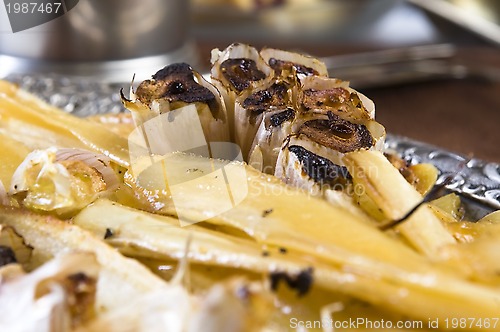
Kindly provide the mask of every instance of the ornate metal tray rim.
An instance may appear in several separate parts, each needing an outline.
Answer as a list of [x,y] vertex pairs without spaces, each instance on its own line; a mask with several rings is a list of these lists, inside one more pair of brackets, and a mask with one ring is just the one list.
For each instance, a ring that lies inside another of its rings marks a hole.
[[[447,189],[469,199],[469,204],[475,205],[475,215],[482,215],[494,209],[500,209],[500,164],[492,162],[487,162],[477,159],[470,159],[466,157],[438,147],[402,136],[387,134],[386,147],[391,150],[395,151],[411,164],[422,163],[430,163],[436,166],[440,172],[438,183],[451,174],[455,174],[453,180],[447,185]],[[119,113],[124,111],[118,92],[121,88],[128,88],[129,83],[118,84],[101,82],[87,78],[43,74],[45,75],[8,75],[6,79],[17,84],[26,90],[40,97],[51,104],[61,108],[70,113],[80,116],[86,116],[105,113]]]

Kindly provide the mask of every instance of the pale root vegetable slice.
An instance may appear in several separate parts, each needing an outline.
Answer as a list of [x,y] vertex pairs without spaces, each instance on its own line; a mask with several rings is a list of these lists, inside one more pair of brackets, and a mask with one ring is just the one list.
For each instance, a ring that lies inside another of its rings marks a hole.
[[285,255],[279,254],[279,247],[265,247],[253,241],[229,235],[194,225],[187,227],[181,227],[178,219],[166,216],[156,215],[127,207],[106,199],[101,199],[80,212],[73,220],[76,225],[91,232],[98,237],[106,238],[105,241],[127,255],[141,258],[167,259],[181,260],[184,256],[186,241],[190,241],[188,256],[189,261],[201,264],[230,267],[247,270],[258,273],[267,273],[278,271],[295,274],[309,267],[309,263],[300,261],[297,255],[292,252]]
[[12,176],[17,167],[18,167],[29,153],[30,151],[25,145],[17,141],[12,139],[8,136],[0,133],[0,180],[3,184],[5,188],[9,188]]
[[124,138],[127,139],[135,127],[132,117],[131,113],[123,113],[115,114],[105,113],[107,114],[102,114],[90,116],[86,118],[87,120],[105,125],[107,129]]
[[[355,182],[364,188],[366,194],[386,216],[389,220],[397,220],[403,217],[422,201],[422,197],[411,184],[409,184],[393,165],[388,161],[382,153],[374,151],[358,151],[347,154],[344,160]],[[457,242],[436,216],[432,212],[428,206],[424,205],[413,213],[408,219],[396,227],[403,235],[416,249],[432,259],[439,259],[443,247]]]
[[34,248],[38,255],[49,259],[62,253],[71,252],[86,252],[93,253],[96,257],[97,261],[102,267],[97,285],[96,300],[96,310],[97,314],[119,307],[130,299],[144,293],[154,291],[165,286],[165,282],[136,261],[124,257],[115,250],[90,233],[78,227],[49,216],[45,216],[34,214],[25,211],[4,208],[0,210],[0,224],[12,227],[24,240],[26,244]]
[[0,122],[0,131],[2,135],[6,136],[19,143],[26,146],[30,151],[38,149],[45,149],[53,146],[57,147],[76,148],[86,148],[86,146],[74,137],[70,137],[63,132],[59,132],[52,128],[45,128],[36,123],[29,123],[21,119],[18,119],[1,115],[4,121]]
[[[422,262],[417,256],[403,254],[408,263],[406,268],[399,265],[394,265],[381,260],[376,261],[364,255],[356,255],[341,248],[327,253],[333,256],[329,261],[323,257],[314,257],[310,254],[301,256],[297,249],[299,244],[287,246],[290,252],[286,255],[272,254],[263,258],[257,244],[201,228],[196,226],[180,227],[175,219],[151,214],[121,206],[109,201],[102,200],[83,211],[75,220],[77,224],[88,229],[98,236],[104,236],[108,228],[108,242],[138,257],[142,255],[159,259],[182,257],[187,239],[192,238],[189,254],[190,261],[215,266],[230,266],[255,272],[287,271],[291,273],[309,264],[313,264],[313,286],[344,293],[406,316],[419,319],[454,317],[464,315],[468,317],[484,317],[498,310],[498,290],[473,284],[460,279],[459,275],[452,275],[442,270],[438,266]],[[340,264],[332,263],[336,259]]]
[[500,211],[496,211],[489,214],[476,222],[458,222],[454,223],[455,227],[460,233],[460,238],[465,241],[456,246],[448,247],[446,253],[450,262],[454,263],[468,273],[470,279],[491,285],[498,288],[500,285],[500,262],[498,259],[498,254],[500,250]]
[[51,106],[43,101],[9,83],[2,82],[0,85],[0,113],[3,121],[15,120],[46,129],[81,142],[83,145],[92,150],[106,155],[123,167],[127,167],[129,163],[128,161],[127,140],[115,134],[101,125],[74,116],[66,113],[59,109]]
[[431,190],[436,183],[439,173],[438,169],[434,165],[426,163],[421,163],[423,164],[419,164],[408,166],[409,170],[414,174],[417,179],[415,185],[414,183],[415,188],[420,194],[425,195]]
[[[290,246],[300,248],[315,255],[329,257],[327,252],[338,247],[359,254],[404,266],[413,266],[402,256],[407,255],[419,259],[419,255],[381,232],[371,223],[372,219],[353,214],[340,207],[331,206],[327,201],[312,197],[305,192],[286,185],[276,177],[259,172],[243,163],[222,161],[179,153],[174,153],[164,157],[164,167],[156,167],[157,162],[138,176],[138,184],[148,190],[164,204],[161,213],[181,216],[189,220],[223,224],[242,230],[258,241],[285,247]],[[167,187],[163,172],[169,173],[169,177],[177,179],[177,183]],[[223,200],[229,192],[235,200],[233,205],[228,205]],[[224,182],[223,170],[228,180]],[[192,171],[195,166],[197,171]]]

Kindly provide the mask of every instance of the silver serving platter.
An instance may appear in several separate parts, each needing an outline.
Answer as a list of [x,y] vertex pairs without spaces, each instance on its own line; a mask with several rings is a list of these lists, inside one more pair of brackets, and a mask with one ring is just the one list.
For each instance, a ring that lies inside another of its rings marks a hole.
[[[398,153],[407,161],[412,164],[421,163],[430,163],[436,166],[440,172],[438,184],[451,174],[454,178],[446,187],[448,191],[454,192],[460,195],[467,206],[468,215],[472,219],[476,219],[495,209],[500,209],[500,164],[470,158],[409,138],[388,134],[385,147]],[[40,97],[49,103],[77,116],[87,116],[106,113],[119,113],[125,110],[120,100],[119,91],[122,87],[126,91],[131,84],[125,83],[108,83],[87,78],[73,77],[43,74],[45,75],[8,75],[6,79],[17,84],[22,88]]]

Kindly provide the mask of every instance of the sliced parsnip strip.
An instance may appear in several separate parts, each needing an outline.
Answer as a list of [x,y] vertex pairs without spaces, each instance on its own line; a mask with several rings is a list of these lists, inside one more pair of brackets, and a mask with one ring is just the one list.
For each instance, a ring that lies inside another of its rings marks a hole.
[[[422,201],[422,196],[404,178],[382,153],[375,151],[357,151],[348,154],[344,159],[351,175],[356,183],[365,190],[366,195],[370,197],[389,220],[398,220]],[[396,227],[414,247],[431,259],[439,258],[441,254],[441,249],[447,245],[457,242],[426,204],[414,213],[403,223]]]
[[129,159],[127,147],[128,143],[126,139],[117,135],[105,128],[105,126],[70,115],[19,89],[12,85],[10,86],[3,81],[0,85],[0,114],[5,121],[11,118],[41,127],[59,133],[64,133],[67,137],[75,138],[83,143],[87,148],[107,155],[121,166],[128,167]]
[[11,138],[13,140],[19,142],[27,147],[30,151],[38,149],[45,149],[53,146],[57,147],[78,148],[86,149],[85,145],[75,138],[70,137],[63,132],[59,132],[43,127],[38,124],[28,123],[22,120],[6,117],[2,115],[4,121],[0,122],[0,133]]
[[75,223],[102,237],[108,228],[113,234],[107,241],[138,256],[144,255],[156,258],[175,258],[182,257],[185,243],[188,237],[192,237],[189,255],[190,261],[217,266],[225,266],[246,269],[256,272],[287,271],[291,273],[308,266],[314,267],[314,286],[348,294],[386,309],[390,309],[409,317],[426,320],[431,317],[487,317],[500,309],[500,295],[498,290],[469,283],[445,273],[435,266],[429,264],[426,271],[419,272],[401,269],[396,266],[373,260],[367,257],[339,250],[333,255],[342,256],[343,265],[337,266],[307,255],[302,256],[291,246],[287,255],[273,254],[263,258],[259,245],[251,241],[229,236],[193,225],[186,227],[180,227],[176,219],[152,214],[122,206],[107,200],[101,200],[82,211],[75,219]]
[[[160,197],[165,205],[161,212],[180,215],[193,220],[203,220],[210,216],[217,215],[205,222],[215,224],[221,224],[240,229],[260,242],[278,246],[293,247],[316,256],[322,256],[329,260],[337,256],[329,254],[341,248],[351,253],[414,270],[426,271],[428,267],[425,259],[408,247],[378,230],[370,218],[361,214],[354,214],[338,206],[333,206],[324,200],[310,196],[305,192],[286,185],[274,176],[263,174],[248,166],[237,162],[230,163],[179,153],[175,153],[165,157],[165,170],[173,178],[185,181],[186,185],[172,186],[173,192]],[[147,177],[143,182],[151,190],[156,187],[160,193],[165,186],[162,167],[148,169]],[[225,195],[224,190],[229,191],[236,200],[234,206],[222,213]],[[219,172],[209,171],[224,169],[229,187],[225,187],[224,177]],[[200,172],[190,172],[194,167]],[[175,205],[169,200],[174,197]],[[196,174],[197,178],[189,178]],[[194,185],[188,185],[192,181]]]
[[264,257],[262,246],[250,240],[228,235],[194,225],[187,227],[180,227],[179,220],[171,217],[152,214],[121,205],[106,199],[101,199],[80,212],[73,220],[75,224],[102,238],[108,232],[107,242],[127,254],[133,256],[161,259],[181,259],[184,255],[186,241],[191,237],[188,256],[190,261],[200,263],[246,269],[256,272],[272,272],[277,266],[282,271],[295,273],[310,266],[306,261],[299,264],[290,261],[299,260],[293,253],[289,253],[285,256],[279,254],[278,248],[270,248],[265,250],[272,256],[282,256],[277,258]]
[[23,238],[26,244],[32,247],[42,255],[49,258],[64,252],[87,252],[94,253],[102,269],[99,276],[96,298],[96,309],[98,313],[119,307],[130,298],[146,292],[153,291],[165,286],[165,282],[136,261],[124,257],[115,250],[85,230],[52,217],[39,215],[20,210],[4,208],[0,210],[0,224],[10,226]]

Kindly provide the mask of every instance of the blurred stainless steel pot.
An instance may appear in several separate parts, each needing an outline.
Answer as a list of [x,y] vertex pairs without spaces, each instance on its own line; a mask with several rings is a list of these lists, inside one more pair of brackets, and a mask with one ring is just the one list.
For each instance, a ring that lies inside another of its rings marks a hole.
[[134,71],[123,73],[129,69],[137,71],[144,67],[156,67],[175,61],[194,61],[193,52],[189,43],[189,1],[183,0],[81,0],[74,8],[62,16],[52,21],[27,30],[15,33],[11,32],[4,5],[0,8],[0,71],[20,72],[35,71],[82,75],[95,75],[115,81],[130,79]]

